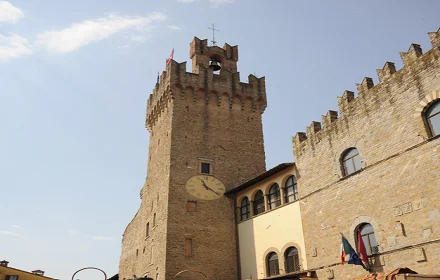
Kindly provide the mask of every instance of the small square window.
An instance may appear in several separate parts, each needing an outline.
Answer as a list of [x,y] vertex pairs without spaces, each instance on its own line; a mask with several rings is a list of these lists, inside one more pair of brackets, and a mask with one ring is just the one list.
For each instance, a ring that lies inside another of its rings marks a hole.
[[210,171],[211,167],[209,163],[203,163],[202,161],[201,166],[201,173],[204,174],[210,174],[211,170]]
[[189,201],[187,201],[187,212],[197,212],[197,201],[191,200]]

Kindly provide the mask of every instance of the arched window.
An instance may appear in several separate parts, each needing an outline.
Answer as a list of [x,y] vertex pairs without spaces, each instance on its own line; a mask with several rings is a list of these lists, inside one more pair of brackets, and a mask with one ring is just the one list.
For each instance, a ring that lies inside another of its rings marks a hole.
[[279,268],[278,257],[276,253],[275,252],[271,252],[268,256],[267,261],[267,273],[269,277],[272,276],[278,275],[279,273]]
[[254,215],[257,215],[264,212],[265,210],[264,199],[264,195],[262,191],[260,189],[256,194],[254,198]]
[[357,241],[358,232],[360,232],[361,237],[365,246],[366,250],[368,256],[379,253],[377,242],[375,237],[374,230],[372,225],[368,223],[364,223],[359,226],[356,232],[355,239]]
[[146,225],[146,235],[148,238],[149,234],[149,228],[150,230],[149,225],[149,221]]
[[440,100],[438,101],[437,101],[429,107],[425,114],[426,121],[429,127],[430,132],[432,137],[440,134]]
[[286,250],[285,255],[285,267],[286,273],[298,271],[300,270],[299,258],[298,249],[294,247],[290,247]]
[[343,156],[342,158],[342,162],[344,170],[344,175],[346,176],[351,174],[361,169],[361,162],[358,150],[356,148],[352,148],[348,150],[347,150]]
[[298,193],[297,184],[295,176],[290,176],[287,180],[285,184],[285,192],[284,190],[285,201],[286,203],[297,200],[298,198]]
[[249,200],[246,196],[241,202],[240,211],[241,221],[245,221],[245,220],[249,219],[250,215],[250,205]]
[[273,184],[269,190],[269,209],[273,209],[280,205],[281,205],[281,198],[279,185],[276,183],[274,184]]

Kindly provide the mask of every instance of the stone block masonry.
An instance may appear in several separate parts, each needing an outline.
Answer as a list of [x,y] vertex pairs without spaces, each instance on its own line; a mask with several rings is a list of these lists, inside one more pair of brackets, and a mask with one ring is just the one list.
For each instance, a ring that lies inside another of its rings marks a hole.
[[[124,233],[119,274],[119,279],[131,279],[146,276],[162,280],[172,279],[178,273],[185,270],[193,271],[181,274],[178,279],[198,279],[194,271],[201,271],[213,280],[229,280],[238,279],[236,235],[234,208],[234,201],[226,197],[211,201],[198,200],[186,192],[184,184],[192,176],[199,174],[201,160],[208,161],[212,168],[212,174],[230,188],[250,179],[265,171],[265,158],[261,116],[266,107],[265,79],[249,75],[249,83],[241,83],[236,64],[238,57],[238,47],[225,44],[223,48],[207,45],[207,40],[194,39],[189,50],[192,61],[192,73],[186,72],[186,62],[178,63],[173,60],[167,65],[160,82],[155,87],[147,102],[146,126],[150,132],[150,140],[147,179],[141,193],[142,202],[138,212]],[[215,58],[222,66],[220,73],[214,73],[209,64],[210,58]],[[187,211],[187,202],[197,200],[196,211]],[[146,236],[147,223],[149,223],[150,233]]]
[[[293,137],[294,153],[299,174],[298,185],[300,196],[302,200],[301,209],[309,269],[318,269],[318,277],[326,280],[330,274],[336,279],[350,279],[366,273],[360,266],[339,265],[340,233],[344,234],[355,247],[355,231],[360,224],[368,223],[373,226],[379,252],[371,257],[372,269],[376,271],[389,271],[398,267],[408,267],[420,273],[440,273],[438,264],[440,257],[440,137],[431,137],[423,116],[427,107],[440,99],[440,31],[429,33],[433,48],[424,54],[418,44],[412,44],[407,52],[401,53],[404,66],[399,70],[395,69],[394,63],[388,62],[378,71],[379,84],[374,85],[372,78],[366,78],[357,86],[358,96],[347,90],[338,99],[339,113],[330,111],[322,119],[323,124],[313,121],[306,133],[300,132]],[[355,147],[358,151],[363,169],[347,176],[342,167],[342,157],[347,149]]]

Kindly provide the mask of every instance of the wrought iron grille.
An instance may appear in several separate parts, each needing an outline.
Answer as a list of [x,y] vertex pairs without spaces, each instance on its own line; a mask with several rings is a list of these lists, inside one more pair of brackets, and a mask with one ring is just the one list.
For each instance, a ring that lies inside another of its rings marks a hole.
[[296,255],[287,256],[286,259],[286,272],[292,272],[299,271],[300,269],[299,258],[298,254],[294,254]]
[[275,260],[269,260],[268,263],[268,276],[274,276],[279,274],[279,268],[278,259],[273,259]]

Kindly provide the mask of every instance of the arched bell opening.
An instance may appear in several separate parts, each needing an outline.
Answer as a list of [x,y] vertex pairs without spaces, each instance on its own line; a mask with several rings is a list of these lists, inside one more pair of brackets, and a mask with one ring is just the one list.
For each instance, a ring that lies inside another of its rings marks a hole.
[[221,57],[217,55],[212,55],[210,58],[210,63],[209,67],[213,69],[213,72],[218,75],[222,67],[221,66]]

